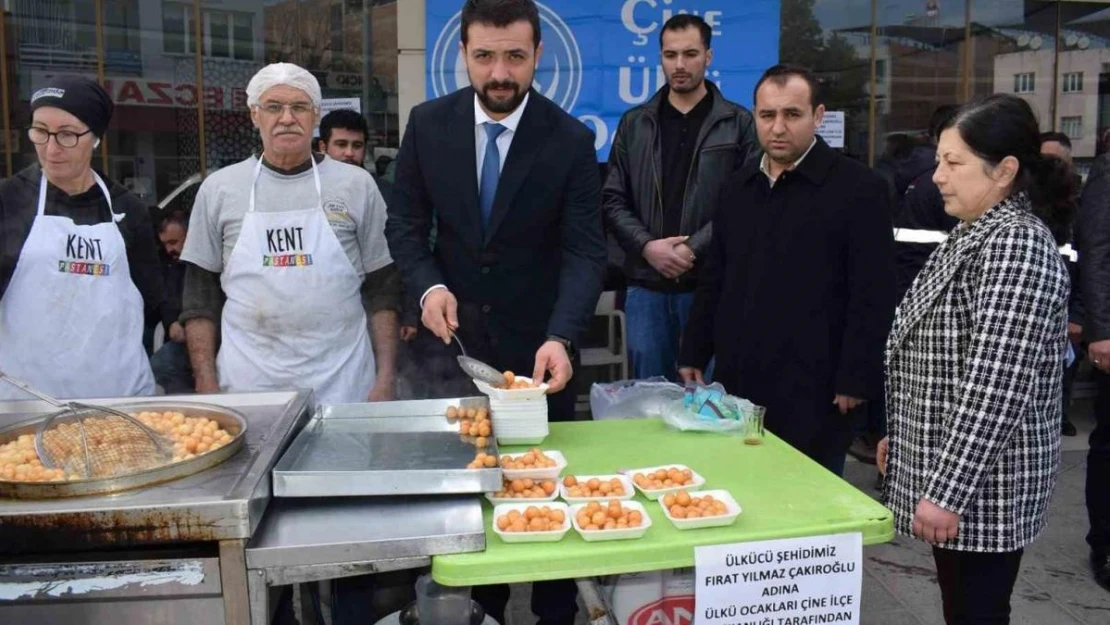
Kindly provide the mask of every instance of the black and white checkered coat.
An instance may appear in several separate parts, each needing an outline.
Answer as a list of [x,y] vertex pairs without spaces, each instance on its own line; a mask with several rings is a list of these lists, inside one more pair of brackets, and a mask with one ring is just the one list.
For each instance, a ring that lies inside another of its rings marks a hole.
[[1059,460],[1062,373],[1065,348],[1069,278],[1050,231],[1032,213],[1025,194],[1018,194],[992,208],[967,228],[959,226],[932,255],[898,309],[886,349],[890,452],[884,501],[894,513],[896,530],[910,537],[915,509],[921,497],[961,515],[957,538],[942,546],[956,550],[980,552],[1010,552],[1033,542],[1043,528]]

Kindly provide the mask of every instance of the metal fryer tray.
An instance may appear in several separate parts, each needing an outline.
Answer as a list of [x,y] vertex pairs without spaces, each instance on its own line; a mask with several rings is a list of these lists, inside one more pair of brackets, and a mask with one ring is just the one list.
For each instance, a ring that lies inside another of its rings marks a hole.
[[[112,406],[128,414],[148,411],[159,412],[174,411],[183,413],[191,417],[206,417],[219,423],[221,427],[234,435],[229,444],[191,459],[169,464],[152,469],[114,477],[60,482],[21,482],[0,480],[0,498],[33,499],[47,499],[112,493],[175,480],[216,466],[232,456],[242,447],[247,428],[247,422],[243,415],[231,409],[210,404],[187,402],[153,402],[116,405]],[[40,417],[0,429],[0,445],[5,444],[24,434],[34,434],[44,417]]]
[[[488,407],[487,397],[388,402],[323,406],[295,440],[272,472],[274,497],[376,496],[453,494],[495,492],[502,488],[501,468],[471,470],[465,468],[477,452],[469,437],[459,436],[457,421],[448,421],[444,413],[449,406],[468,408]],[[496,440],[491,435],[487,453],[497,456]]]

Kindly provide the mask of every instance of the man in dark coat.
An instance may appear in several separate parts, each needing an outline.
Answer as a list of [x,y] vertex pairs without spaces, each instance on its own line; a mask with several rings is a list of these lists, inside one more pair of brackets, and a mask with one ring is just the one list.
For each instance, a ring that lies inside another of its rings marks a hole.
[[765,156],[736,173],[722,194],[714,223],[713,239],[684,340],[680,372],[685,380],[699,379],[710,358],[716,355],[716,379],[730,392],[767,407],[766,427],[834,473],[841,473],[853,430],[849,411],[881,394],[883,351],[894,309],[894,268],[890,200],[886,181],[863,165],[837,153],[815,134],[824,112],[816,80],[806,69],[780,65],[767,70],[756,87],[756,127]]

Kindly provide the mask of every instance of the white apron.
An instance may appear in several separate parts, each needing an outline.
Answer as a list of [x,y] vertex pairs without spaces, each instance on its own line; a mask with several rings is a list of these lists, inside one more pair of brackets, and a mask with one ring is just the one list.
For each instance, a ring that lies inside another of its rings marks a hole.
[[313,388],[318,403],[346,403],[366,401],[375,380],[375,364],[360,294],[362,280],[342,248],[324,213],[316,160],[311,158],[319,205],[304,210],[273,212],[255,211],[255,188],[263,165],[260,157],[251,182],[248,210],[244,216],[240,233],[220,279],[227,298],[222,315],[222,341],[216,362],[221,388],[235,392]]
[[[76,225],[71,218],[44,215],[48,180],[43,173],[39,191],[37,213],[6,292],[0,302],[0,369],[47,393],[62,398],[84,398],[153,395],[154,389],[152,370],[142,343],[144,325],[143,300],[131,278],[125,243],[117,225],[125,215],[112,213],[114,220],[94,225]],[[31,395],[6,384],[0,384],[0,399],[33,399]],[[93,172],[96,182],[108,202],[110,213],[112,204],[108,189],[100,176]]]

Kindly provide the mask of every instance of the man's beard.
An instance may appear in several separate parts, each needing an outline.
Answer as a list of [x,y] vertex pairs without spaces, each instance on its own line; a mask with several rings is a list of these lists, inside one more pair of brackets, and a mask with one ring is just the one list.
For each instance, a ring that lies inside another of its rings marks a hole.
[[682,94],[691,93],[697,90],[704,83],[704,76],[696,80],[691,80],[695,76],[691,74],[685,74],[689,78],[685,84],[678,87],[675,86],[670,78],[668,78],[668,85],[671,89],[671,90]]
[[[478,90],[476,92],[480,101],[488,111],[499,114],[513,112],[523,101],[527,91],[521,89],[517,83],[510,81],[491,81]],[[505,100],[494,100],[489,94],[489,90],[496,89],[513,89],[513,95]]]

